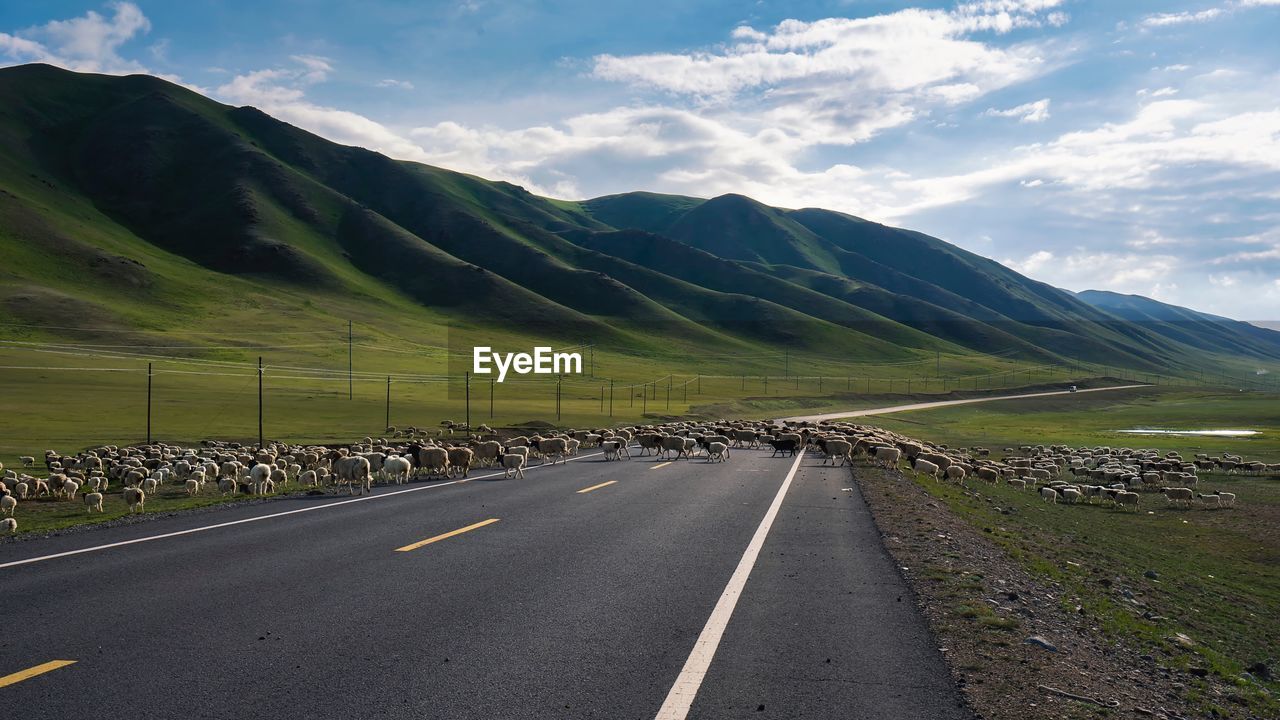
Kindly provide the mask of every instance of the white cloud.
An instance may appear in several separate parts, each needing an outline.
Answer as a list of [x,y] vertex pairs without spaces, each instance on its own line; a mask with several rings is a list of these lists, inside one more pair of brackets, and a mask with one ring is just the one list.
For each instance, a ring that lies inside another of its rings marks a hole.
[[1218,18],[1224,14],[1224,9],[1215,7],[1196,12],[1189,12],[1161,13],[1147,16],[1142,19],[1140,23],[1143,27],[1151,28],[1192,23],[1204,22]]
[[76,71],[118,74],[146,72],[146,68],[135,61],[122,58],[119,53],[120,47],[137,36],[146,34],[150,29],[150,23],[138,6],[131,2],[116,2],[108,4],[112,15],[107,18],[92,9],[80,17],[64,20],[57,20],[13,34],[0,33],[0,54],[15,62],[45,62]]
[[998,117],[1016,118],[1022,123],[1040,123],[1050,118],[1049,107],[1051,101],[1047,98],[1003,110],[990,108],[983,114],[987,116]]
[[331,61],[326,58],[310,55],[290,56],[295,64],[289,67],[258,70],[238,75],[211,92],[216,98],[236,104],[252,105],[272,115],[340,143],[362,146],[398,158],[426,162],[429,158],[418,145],[374,120],[357,113],[312,103],[304,97],[306,86],[325,80],[333,70]]
[[410,90],[414,89],[413,83],[408,81],[389,78],[386,78],[378,81],[375,85],[380,88],[393,88],[405,90]]

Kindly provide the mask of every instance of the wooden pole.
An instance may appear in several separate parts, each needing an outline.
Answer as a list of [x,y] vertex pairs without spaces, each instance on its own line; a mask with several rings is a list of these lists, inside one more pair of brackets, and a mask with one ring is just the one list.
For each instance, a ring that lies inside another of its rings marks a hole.
[[258,444],[260,451],[264,446],[263,417],[263,360],[261,356],[258,359],[258,428],[259,444]]
[[152,441],[152,385],[153,371],[152,373],[153,364],[149,361],[147,376],[147,400],[146,423],[146,441],[149,446]]

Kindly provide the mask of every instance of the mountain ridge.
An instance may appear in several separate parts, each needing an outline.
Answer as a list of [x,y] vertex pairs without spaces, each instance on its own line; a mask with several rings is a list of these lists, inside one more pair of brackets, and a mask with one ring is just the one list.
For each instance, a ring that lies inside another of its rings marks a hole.
[[[1152,371],[1203,366],[1223,356],[1280,361],[1280,333],[1233,322],[1209,321],[1203,314],[1062,291],[934,237],[819,208],[774,208],[734,193],[709,199],[641,192],[577,201],[552,201],[512,185],[332,143],[250,107],[230,107],[155,77],[89,75],[38,65],[0,69],[0,300],[35,319],[60,301],[86,303],[124,326],[180,317],[181,310],[255,293],[290,307],[352,306],[393,309],[407,320],[420,310],[437,322],[508,327],[565,339],[589,336],[617,344],[663,348],[663,336],[695,348],[788,347],[866,362],[903,362],[929,354],[1004,353],[1039,362],[1094,361]],[[183,292],[194,284],[204,295]]]

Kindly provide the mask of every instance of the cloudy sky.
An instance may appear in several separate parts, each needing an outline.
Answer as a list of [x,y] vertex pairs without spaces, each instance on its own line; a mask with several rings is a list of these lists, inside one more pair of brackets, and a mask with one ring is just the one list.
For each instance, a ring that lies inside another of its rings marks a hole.
[[0,65],[44,61],[79,70],[112,73],[148,72],[181,82],[227,103],[250,104],[336,141],[521,184],[541,194],[574,199],[639,189],[709,197],[734,191],[785,207],[821,206],[928,232],[1060,287],[1137,293],[1237,318],[1280,320],[1280,42],[1280,0],[957,0],[953,2],[650,0],[643,2],[472,0],[427,3],[405,0],[242,2],[231,0],[92,2],[6,0],[0,7]]

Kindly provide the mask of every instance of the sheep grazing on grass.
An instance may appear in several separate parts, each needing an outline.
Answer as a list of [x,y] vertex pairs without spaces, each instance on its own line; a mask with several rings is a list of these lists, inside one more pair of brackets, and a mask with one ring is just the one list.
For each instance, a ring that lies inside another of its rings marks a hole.
[[298,480],[301,485],[315,487],[318,483],[318,473],[314,470],[308,470],[303,472],[298,476]]
[[1026,481],[1022,479],[1011,478],[1011,479],[1006,480],[1006,484],[1019,490],[1024,490],[1026,487]]
[[35,463],[35,458],[32,456],[20,456],[19,459],[20,462],[24,468],[30,468],[34,467]]
[[142,489],[135,487],[126,487],[123,492],[123,499],[128,506],[131,513],[144,510],[146,495]]
[[917,458],[914,463],[913,469],[916,473],[932,477],[937,481],[940,470],[938,465],[928,460]]
[[0,532],[16,533],[18,525],[16,520],[12,517],[0,520]]
[[965,468],[959,465],[952,465],[946,468],[945,473],[946,479],[957,482],[963,482],[967,476],[968,472]]
[[524,468],[526,461],[526,457],[524,454],[510,453],[501,456],[501,460],[504,471],[504,478],[510,478],[513,474],[517,478],[524,478]]
[[18,482],[14,488],[14,494],[21,500],[27,499],[29,492],[29,484],[26,482]]
[[1163,493],[1170,504],[1181,504],[1185,507],[1189,507],[1195,495],[1190,488],[1164,488]]
[[1042,487],[1040,490],[1040,495],[1043,501],[1052,503],[1056,503],[1058,498],[1058,494],[1056,490],[1048,487]]
[[218,481],[218,489],[222,496],[226,496],[229,492],[233,497],[236,493],[238,488],[238,484],[234,478],[222,477]]
[[1063,501],[1072,504],[1077,503],[1084,495],[1080,490],[1074,487],[1065,487],[1060,491]]
[[79,488],[79,483],[74,480],[68,479],[63,482],[61,492],[66,499],[74,501]]
[[1118,491],[1115,497],[1115,502],[1120,506],[1132,506],[1134,513],[1138,511],[1139,502],[1141,497],[1139,493],[1124,491]]
[[104,497],[102,493],[98,492],[92,492],[84,495],[83,498],[88,512],[92,513],[95,510],[100,513],[104,512],[103,507],[103,501]]
[[0,514],[11,516],[13,515],[18,504],[18,500],[7,492],[0,497]]
[[1219,492],[1210,494],[1196,494],[1204,507],[1219,507],[1221,508],[1234,507],[1236,496],[1234,493]]
[[707,446],[708,456],[708,462],[725,462],[728,448],[727,443],[718,442],[712,442]]

